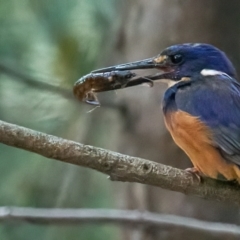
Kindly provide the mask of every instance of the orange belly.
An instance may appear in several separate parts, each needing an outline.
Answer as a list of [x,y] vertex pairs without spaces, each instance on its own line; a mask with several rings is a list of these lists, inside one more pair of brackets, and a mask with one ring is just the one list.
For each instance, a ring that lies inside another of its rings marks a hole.
[[165,122],[166,126],[175,142],[188,156],[191,160],[195,168],[204,175],[213,178],[217,179],[236,180],[240,181],[240,171],[238,166],[230,162],[223,159],[220,153],[217,148],[215,148],[212,142],[211,134],[207,126],[202,123],[199,118],[192,116],[186,112],[180,111],[175,112],[167,113],[165,117]]

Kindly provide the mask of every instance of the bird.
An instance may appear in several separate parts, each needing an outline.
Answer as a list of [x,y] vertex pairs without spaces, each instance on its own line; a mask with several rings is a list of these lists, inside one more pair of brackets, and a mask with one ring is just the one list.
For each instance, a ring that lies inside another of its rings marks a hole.
[[146,78],[152,81],[167,82],[168,87],[164,94],[162,101],[162,109],[164,117],[164,122],[174,141],[186,154],[191,160],[193,167],[187,170],[199,176],[204,176],[223,181],[236,181],[240,184],[240,85],[237,80],[237,73],[232,63],[224,52],[212,45],[204,43],[185,43],[171,46],[165,49],[157,56],[139,61],[122,64],[102,69],[99,71],[116,71],[146,69],[157,69],[161,71],[153,77],[149,76]]

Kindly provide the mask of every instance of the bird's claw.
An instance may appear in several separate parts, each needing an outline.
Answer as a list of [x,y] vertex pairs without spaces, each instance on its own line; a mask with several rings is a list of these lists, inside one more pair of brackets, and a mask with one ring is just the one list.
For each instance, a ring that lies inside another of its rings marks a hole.
[[200,171],[195,167],[191,167],[193,168],[188,168],[184,170],[192,174],[198,181],[200,184],[202,182],[202,178],[200,174]]

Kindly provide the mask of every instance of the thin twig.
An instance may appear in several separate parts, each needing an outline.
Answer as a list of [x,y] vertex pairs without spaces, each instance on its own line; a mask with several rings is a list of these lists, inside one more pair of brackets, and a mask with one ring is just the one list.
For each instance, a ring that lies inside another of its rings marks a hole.
[[200,183],[197,178],[193,175],[185,171],[147,160],[118,153],[95,147],[75,142],[39,132],[12,124],[0,121],[0,142],[7,145],[20,148],[32,152],[37,153],[45,157],[93,169],[103,173],[109,175],[111,180],[118,181],[136,182],[161,187],[167,189],[197,196],[207,199],[234,203],[240,206],[240,186],[236,184],[218,181],[206,178]]
[[69,99],[75,99],[74,97],[71,89],[61,88],[63,87],[58,86],[45,82],[38,80],[35,79],[16,69],[1,62],[0,63],[0,73],[3,73],[8,75],[12,77],[12,79],[21,79],[22,82],[32,87],[37,88],[40,90],[42,89],[46,91],[50,91],[54,93],[60,94],[66,98]]
[[174,228],[190,231],[196,231],[200,233],[205,233],[215,235],[220,235],[240,237],[240,227],[236,225],[230,224],[216,223],[198,220],[193,218],[182,217],[173,215],[159,214],[150,213],[146,211],[142,212],[135,210],[124,210],[102,209],[46,209],[19,207],[0,207],[0,221],[4,222],[9,221],[23,221],[35,224],[87,224],[91,223],[104,224],[121,224],[130,227],[138,226],[149,227],[156,227],[160,230],[170,230]]

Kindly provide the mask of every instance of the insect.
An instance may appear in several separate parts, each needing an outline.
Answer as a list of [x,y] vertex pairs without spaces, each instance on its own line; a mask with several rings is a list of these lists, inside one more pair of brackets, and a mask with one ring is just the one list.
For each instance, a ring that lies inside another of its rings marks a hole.
[[86,75],[81,78],[74,84],[73,91],[74,95],[80,100],[92,105],[99,106],[100,104],[95,93],[98,92],[113,90],[123,88],[125,88],[127,83],[134,77],[137,75],[128,70],[126,71],[116,71],[97,73],[91,73]]

